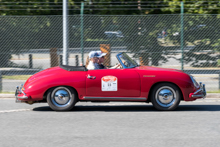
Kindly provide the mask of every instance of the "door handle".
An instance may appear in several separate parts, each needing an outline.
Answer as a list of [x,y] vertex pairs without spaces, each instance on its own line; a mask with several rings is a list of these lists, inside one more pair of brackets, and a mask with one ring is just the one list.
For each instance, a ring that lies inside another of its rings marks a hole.
[[90,79],[95,79],[97,77],[88,75],[87,78]]

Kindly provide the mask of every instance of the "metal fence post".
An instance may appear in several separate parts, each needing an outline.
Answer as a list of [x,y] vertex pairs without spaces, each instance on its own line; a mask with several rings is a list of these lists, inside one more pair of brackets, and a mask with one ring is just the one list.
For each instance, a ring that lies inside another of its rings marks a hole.
[[68,65],[68,46],[69,48],[68,43],[69,39],[68,34],[68,0],[63,0],[63,63],[64,65]]
[[59,64],[62,65],[63,57],[61,54],[59,57]]
[[76,61],[76,66],[80,66],[79,65],[78,55],[75,55]]
[[181,70],[184,70],[184,4],[185,3],[181,2],[181,51],[182,55],[181,60]]
[[81,47],[82,61],[82,65],[84,65],[84,43],[83,45],[84,41],[84,35],[83,32],[84,34],[83,27],[84,27],[83,24],[83,18],[84,8],[84,4],[85,3],[81,2]]
[[33,54],[29,54],[29,68],[33,68],[32,55]]

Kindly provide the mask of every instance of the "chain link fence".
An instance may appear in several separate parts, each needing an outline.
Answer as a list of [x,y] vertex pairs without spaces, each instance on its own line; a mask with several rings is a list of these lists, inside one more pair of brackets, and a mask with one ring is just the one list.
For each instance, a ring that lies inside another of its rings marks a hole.
[[[176,14],[174,15],[146,15],[130,16],[113,15],[109,16],[103,15],[84,15],[83,19],[78,15],[69,16],[69,51],[68,49],[69,56],[68,60],[70,65],[77,66],[81,64],[85,64],[86,58],[90,51],[100,50],[109,52],[109,58],[106,59],[105,64],[109,66],[113,66],[117,63],[116,54],[120,52],[126,52],[140,64],[145,65],[169,68],[181,69],[188,73],[193,74],[198,80],[206,84],[208,91],[214,91],[219,89],[220,85],[220,15],[182,15]],[[0,41],[0,58],[1,78],[0,91],[14,91],[15,87],[23,82],[31,75],[43,69],[62,64],[63,29],[62,16],[1,16],[0,19]],[[80,33],[83,27],[83,39]],[[84,55],[84,59],[82,61],[82,51]],[[81,21],[83,21],[83,25],[81,27]]]

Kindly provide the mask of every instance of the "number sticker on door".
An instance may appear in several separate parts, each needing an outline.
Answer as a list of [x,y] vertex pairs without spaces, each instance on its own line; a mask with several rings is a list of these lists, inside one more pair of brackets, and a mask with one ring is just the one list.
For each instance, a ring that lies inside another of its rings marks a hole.
[[113,76],[104,76],[103,78],[102,76],[101,82],[102,86],[101,84],[102,88],[102,91],[117,91],[117,86],[118,88],[117,83],[118,85],[117,81],[117,77]]

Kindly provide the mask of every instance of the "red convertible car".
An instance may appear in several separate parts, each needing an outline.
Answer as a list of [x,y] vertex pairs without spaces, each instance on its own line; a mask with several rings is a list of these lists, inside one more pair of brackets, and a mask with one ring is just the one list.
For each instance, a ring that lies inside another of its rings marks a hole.
[[106,102],[115,101],[150,102],[151,102],[156,109],[161,110],[173,110],[178,107],[181,100],[188,101],[193,101],[199,98],[204,98],[206,95],[205,85],[201,83],[199,85],[192,76],[187,74],[180,70],[145,66],[140,66],[125,53],[120,53],[116,56],[122,68],[118,69],[110,69],[88,70],[83,66],[72,66],[62,65],[44,70],[32,76],[26,81],[24,85],[18,86],[15,94],[16,98],[16,102],[24,102],[31,104],[38,102],[47,102],[51,108],[56,111],[64,111],[71,110],[78,101]]

